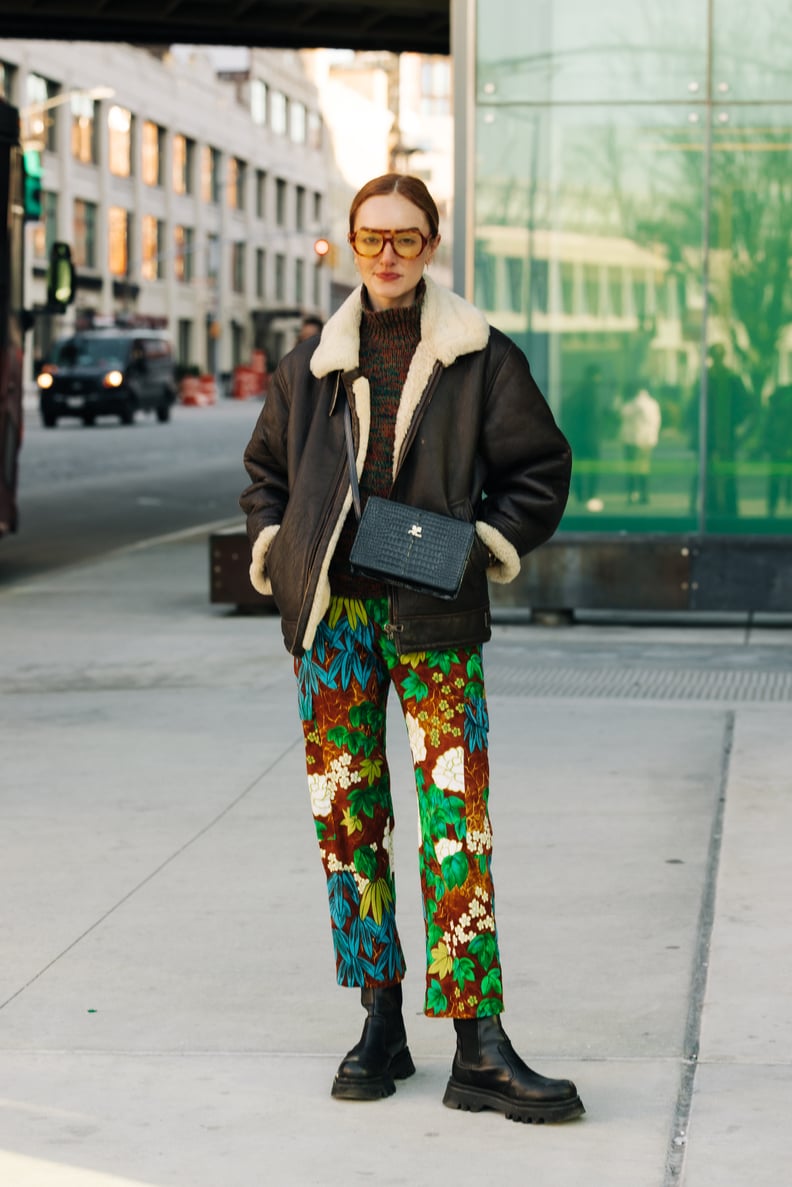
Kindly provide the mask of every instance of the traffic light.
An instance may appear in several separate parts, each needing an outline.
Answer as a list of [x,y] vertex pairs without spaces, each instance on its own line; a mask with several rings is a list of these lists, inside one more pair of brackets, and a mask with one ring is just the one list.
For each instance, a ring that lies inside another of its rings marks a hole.
[[39,221],[42,216],[42,173],[41,152],[36,149],[26,149],[23,154],[24,172],[24,209],[26,221]]
[[49,309],[57,310],[66,306],[74,301],[76,288],[74,267],[72,261],[70,248],[68,244],[60,242],[53,242],[50,252],[47,279],[47,305]]
[[325,237],[319,237],[314,244],[314,249],[318,259],[319,263],[323,263],[329,257],[331,250],[331,244]]

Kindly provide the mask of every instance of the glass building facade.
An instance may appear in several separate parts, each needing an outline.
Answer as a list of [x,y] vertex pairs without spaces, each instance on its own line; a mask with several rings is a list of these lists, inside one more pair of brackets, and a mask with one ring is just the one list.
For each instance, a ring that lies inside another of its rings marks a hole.
[[467,193],[466,293],[523,348],[575,452],[573,486],[561,533],[677,533],[740,536],[792,535],[792,56],[788,0],[759,0],[750,7],[740,0],[612,0],[605,6],[577,0],[471,0],[467,13],[474,46],[467,69],[475,74],[465,136],[472,156]]

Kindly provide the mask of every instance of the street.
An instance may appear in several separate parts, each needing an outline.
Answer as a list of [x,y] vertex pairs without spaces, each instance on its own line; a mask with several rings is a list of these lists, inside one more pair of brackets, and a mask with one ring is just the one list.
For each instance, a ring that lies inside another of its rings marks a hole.
[[243,520],[236,501],[246,482],[241,456],[261,406],[258,401],[226,401],[207,407],[174,407],[171,424],[160,425],[153,416],[138,415],[133,426],[122,426],[113,418],[100,419],[93,428],[86,428],[78,421],[62,421],[55,430],[42,428],[34,403],[27,402],[24,443],[20,459],[19,509],[20,523],[18,534],[0,539],[0,587],[6,588],[37,575],[100,556],[114,549],[198,526]]

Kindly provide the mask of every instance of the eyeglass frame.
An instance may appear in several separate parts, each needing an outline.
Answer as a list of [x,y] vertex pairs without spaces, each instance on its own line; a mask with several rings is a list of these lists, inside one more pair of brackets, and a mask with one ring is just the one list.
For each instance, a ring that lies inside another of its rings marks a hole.
[[[384,252],[386,245],[389,241],[394,252],[399,259],[411,260],[418,259],[435,237],[425,235],[416,227],[409,227],[387,230],[383,229],[366,227],[360,227],[348,234],[348,241],[355,254],[365,259],[375,259]],[[379,251],[373,255],[367,255],[357,250],[355,243],[356,235],[361,232],[371,232],[382,236],[383,244]],[[422,244],[420,251],[414,256],[404,256],[396,249],[395,236],[406,232],[414,233],[420,237]]]

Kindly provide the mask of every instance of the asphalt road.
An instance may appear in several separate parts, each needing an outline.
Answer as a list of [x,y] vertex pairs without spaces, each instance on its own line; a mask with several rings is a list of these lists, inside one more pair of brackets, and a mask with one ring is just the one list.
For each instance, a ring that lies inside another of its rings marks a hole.
[[258,401],[228,401],[209,407],[175,407],[170,424],[160,425],[154,417],[138,414],[134,426],[122,426],[110,418],[100,420],[92,429],[68,420],[49,430],[40,425],[35,407],[27,410],[24,442],[20,460],[19,531],[0,540],[0,587],[6,587],[52,570],[101,556],[108,551],[174,532],[241,519],[237,499],[246,482],[241,456],[261,406]]

